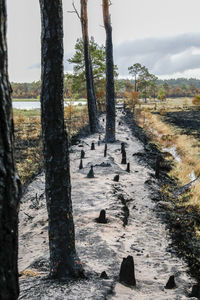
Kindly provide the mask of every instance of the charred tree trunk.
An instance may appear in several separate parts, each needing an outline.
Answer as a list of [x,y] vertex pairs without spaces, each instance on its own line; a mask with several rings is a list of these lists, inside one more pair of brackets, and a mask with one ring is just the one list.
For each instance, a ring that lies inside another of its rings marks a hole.
[[97,112],[96,96],[94,86],[93,75],[92,64],[91,60],[89,44],[88,30],[88,26],[87,5],[87,0],[80,0],[81,8],[81,23],[83,40],[84,48],[85,71],[86,80],[88,109],[89,121],[90,129],[91,133],[97,133],[99,128]]
[[78,277],[83,275],[83,268],[76,254],[75,245],[75,236],[72,209],[69,161],[68,136],[65,128],[64,119],[63,88],[63,23],[62,0],[53,1],[45,0],[40,0],[42,23],[42,34],[41,38],[42,44],[42,79],[41,102],[42,131],[44,156],[45,164],[46,188],[46,197],[49,222],[49,237],[50,259],[50,275],[55,278],[61,278]]
[[104,25],[106,32],[106,138],[105,136],[106,142],[114,142],[115,140],[115,101],[114,80],[114,69],[113,54],[112,33],[112,29],[109,12],[109,0],[103,0],[103,11]]
[[135,74],[134,87],[134,91],[137,92],[137,78]]
[[5,0],[0,0],[0,299],[10,300],[11,299],[17,299],[19,294],[18,275],[17,258],[18,260],[18,210],[21,185],[16,173],[13,152],[13,121],[12,112],[11,91],[11,87],[8,79],[7,60],[6,24],[7,17]]

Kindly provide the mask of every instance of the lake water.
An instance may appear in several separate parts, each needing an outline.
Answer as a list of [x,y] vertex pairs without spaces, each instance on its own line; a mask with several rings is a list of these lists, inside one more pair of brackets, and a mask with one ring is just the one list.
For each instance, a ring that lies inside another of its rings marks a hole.
[[[13,108],[18,109],[29,110],[36,109],[40,109],[40,102],[38,101],[29,102],[21,101],[17,102],[19,101],[14,101],[12,102]],[[86,102],[82,101],[76,101],[71,103],[73,104],[71,105],[75,105],[75,106],[80,104],[85,105],[86,105]],[[69,102],[65,102],[64,105],[65,107],[69,105]]]

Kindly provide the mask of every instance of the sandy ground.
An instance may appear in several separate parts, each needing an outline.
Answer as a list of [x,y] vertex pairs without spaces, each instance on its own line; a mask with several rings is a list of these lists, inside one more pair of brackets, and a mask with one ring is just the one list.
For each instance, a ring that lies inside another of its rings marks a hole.
[[[108,145],[107,158],[104,157],[104,143],[97,145],[99,135],[92,135],[81,140],[79,144],[71,148],[70,157],[71,161],[72,195],[76,236],[76,245],[78,254],[84,265],[88,279],[79,281],[62,283],[48,279],[48,254],[47,218],[44,189],[44,174],[39,175],[29,186],[22,200],[20,215],[19,234],[19,270],[33,276],[20,276],[21,293],[19,299],[123,299],[151,300],[174,299],[187,299],[192,286],[196,282],[188,274],[188,269],[185,262],[175,256],[175,252],[171,245],[169,233],[162,221],[163,205],[151,200],[158,188],[152,169],[141,164],[133,154],[144,151],[143,145],[134,137],[124,121],[122,108],[118,107],[117,112],[117,128],[116,133],[117,139],[116,143]],[[130,288],[119,283],[119,272],[122,259],[132,254],[135,263],[136,287]],[[130,173],[126,173],[126,165],[121,165],[121,142],[126,143],[127,160],[130,164],[131,169]],[[94,221],[101,209],[105,209],[109,223],[105,224],[99,224]],[[174,274],[177,288],[168,291],[164,288],[170,276]],[[80,153],[83,148],[87,156],[83,160],[83,169],[79,171]],[[90,180],[86,176],[92,164],[94,168],[95,178]],[[101,271],[106,271],[109,279],[100,279]],[[114,182],[113,177],[119,173],[119,182]],[[92,141],[95,143],[95,150],[90,150]],[[103,115],[100,120],[103,127]]]

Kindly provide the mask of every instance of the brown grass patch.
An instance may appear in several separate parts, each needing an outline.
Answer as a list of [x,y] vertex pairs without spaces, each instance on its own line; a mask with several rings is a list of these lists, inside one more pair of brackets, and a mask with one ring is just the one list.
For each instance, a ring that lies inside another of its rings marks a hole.
[[34,271],[30,269],[25,269],[27,270],[20,271],[19,274],[21,276],[24,278],[33,277],[39,276],[43,274],[44,273]]
[[[175,147],[177,153],[181,159],[181,164],[173,158],[174,166],[170,172],[169,175],[178,179],[180,185],[185,185],[191,181],[191,175],[193,171],[196,177],[200,175],[200,153],[199,140],[191,136],[185,134],[181,134],[181,130],[174,126],[165,123],[162,119],[162,115],[154,114],[148,111],[140,111],[136,118],[138,125],[143,128],[151,139],[158,147],[161,151],[164,147],[165,148]],[[197,181],[191,189],[189,199],[187,203],[184,202],[184,206],[187,207],[191,206],[200,212],[200,181]],[[166,159],[173,159],[170,155]]]
[[[38,110],[28,111],[14,110],[15,139],[15,156],[17,169],[21,180],[22,184],[24,184],[30,180],[36,174],[43,168],[42,140],[41,135],[41,127],[40,116]],[[85,106],[68,106],[65,110],[65,121],[68,133],[70,138],[80,130],[80,129],[88,124],[88,120],[87,109]]]

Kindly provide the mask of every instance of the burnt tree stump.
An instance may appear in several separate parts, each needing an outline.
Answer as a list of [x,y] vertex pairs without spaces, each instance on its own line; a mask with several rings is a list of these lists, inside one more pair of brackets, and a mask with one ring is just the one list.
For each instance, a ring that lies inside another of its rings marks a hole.
[[101,141],[101,135],[99,135],[99,141]]
[[127,163],[126,158],[126,151],[124,150],[123,149],[122,156],[121,164],[126,164]]
[[191,295],[190,293],[189,297],[195,297],[199,299],[200,299],[200,284],[196,284],[194,286],[193,284]]
[[134,261],[132,256],[128,256],[127,258],[123,258],[123,259],[120,270],[119,278],[120,282],[130,286],[136,286],[135,272],[134,269]]
[[85,157],[85,151],[83,150],[81,150],[81,159],[84,159]]
[[100,276],[100,278],[105,279],[109,279],[109,278],[106,272],[104,271],[103,271]]
[[126,171],[130,173],[130,163],[127,163],[127,167]]
[[105,210],[101,210],[98,218],[95,219],[97,223],[106,224],[107,222],[106,215],[106,211]]
[[115,175],[113,180],[116,182],[119,182],[119,175]]
[[107,144],[105,144],[104,153],[104,157],[108,156],[107,155]]
[[91,145],[91,150],[95,150],[95,146],[94,141]]
[[98,142],[98,146],[100,146],[100,139]]
[[125,143],[123,141],[121,144],[121,152],[122,154],[124,150],[125,152]]
[[81,158],[80,162],[79,169],[83,169],[83,163]]
[[88,174],[87,173],[87,178],[94,178],[94,174],[93,167],[92,165]]
[[174,276],[173,274],[172,276],[170,276],[168,281],[165,287],[165,289],[172,289],[176,287]]

